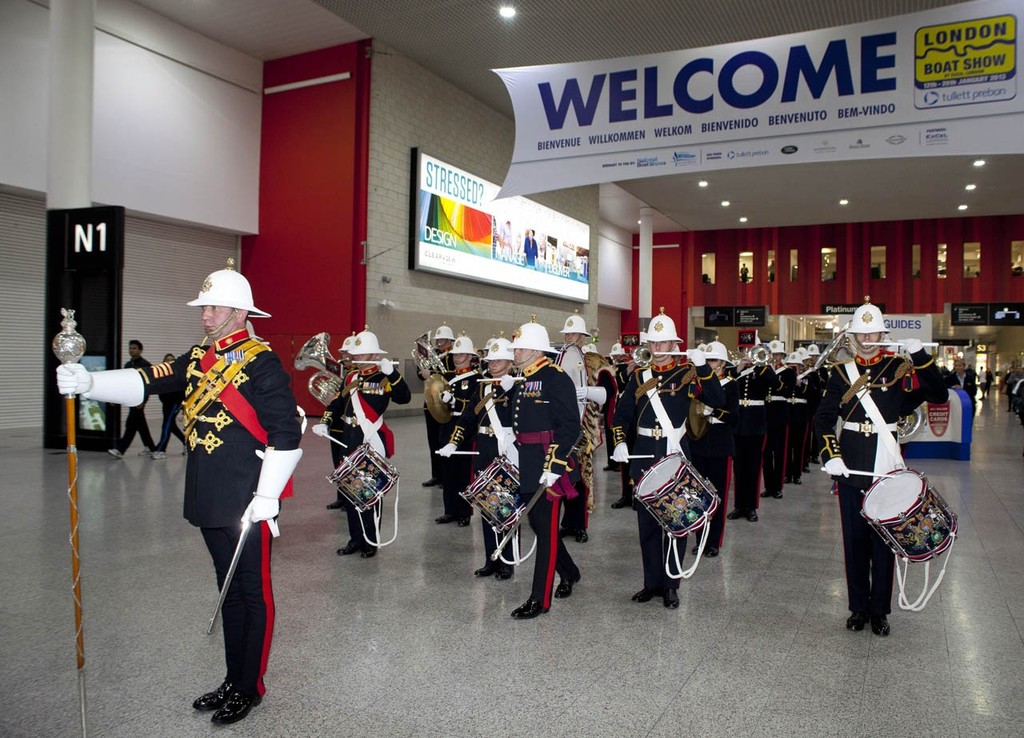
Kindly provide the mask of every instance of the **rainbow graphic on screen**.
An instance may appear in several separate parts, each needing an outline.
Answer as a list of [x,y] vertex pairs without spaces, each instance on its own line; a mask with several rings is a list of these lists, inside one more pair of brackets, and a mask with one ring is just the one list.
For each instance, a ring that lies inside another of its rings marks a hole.
[[421,191],[421,238],[423,242],[472,254],[486,258],[491,258],[492,248],[492,215],[430,192]]

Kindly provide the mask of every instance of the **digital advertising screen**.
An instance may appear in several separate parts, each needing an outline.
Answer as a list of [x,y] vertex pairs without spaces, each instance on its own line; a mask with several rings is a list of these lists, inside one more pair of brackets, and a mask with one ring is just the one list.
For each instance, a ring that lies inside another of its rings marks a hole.
[[499,186],[413,149],[410,257],[410,268],[580,302],[589,302],[589,262],[590,228],[587,224],[525,198],[516,196],[495,201]]

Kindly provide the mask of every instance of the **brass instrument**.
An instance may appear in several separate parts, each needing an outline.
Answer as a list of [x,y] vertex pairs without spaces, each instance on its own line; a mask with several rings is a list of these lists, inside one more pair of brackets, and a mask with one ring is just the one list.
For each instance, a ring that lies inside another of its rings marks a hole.
[[325,406],[328,406],[341,389],[342,382],[340,376],[342,369],[341,363],[330,354],[329,347],[330,335],[326,332],[322,332],[313,336],[305,343],[296,356],[294,362],[294,368],[299,369],[315,368],[319,370],[310,379],[307,386],[309,393]]
[[771,351],[765,344],[757,344],[749,349],[746,354],[750,361],[756,366],[764,366],[771,363],[772,357]]
[[830,366],[852,360],[855,356],[854,351],[850,344],[849,336],[847,331],[844,327],[833,339],[826,348],[821,353],[814,365],[815,370],[819,369],[826,364]]
[[905,443],[920,430],[924,422],[924,412],[920,407],[916,407],[913,412],[905,416],[900,417],[897,421],[897,440],[901,443]]
[[444,377],[445,367],[443,362],[436,352],[435,345],[429,333],[425,333],[415,340],[412,356],[421,372],[429,372],[430,376],[424,381],[424,397],[428,412],[438,423],[447,423],[451,418],[451,408],[440,399],[444,392],[451,390]]
[[632,353],[632,359],[638,368],[644,369],[650,366],[653,361],[653,352],[645,345],[639,345]]

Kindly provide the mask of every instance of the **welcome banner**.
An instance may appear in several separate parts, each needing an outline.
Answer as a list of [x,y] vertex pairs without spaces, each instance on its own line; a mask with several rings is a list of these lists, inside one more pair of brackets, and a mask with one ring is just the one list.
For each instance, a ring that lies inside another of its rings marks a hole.
[[860,24],[713,47],[621,59],[494,70],[506,84],[515,110],[516,138],[514,154],[500,197],[595,183],[713,169],[863,158],[1022,152],[1024,102],[1018,93],[1017,37],[1024,0],[984,0]]

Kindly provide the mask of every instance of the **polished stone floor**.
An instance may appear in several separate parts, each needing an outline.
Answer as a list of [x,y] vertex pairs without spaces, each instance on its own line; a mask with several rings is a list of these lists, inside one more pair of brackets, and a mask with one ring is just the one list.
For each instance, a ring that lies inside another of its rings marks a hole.
[[[344,540],[342,515],[323,509],[335,494],[323,477],[330,470],[327,443],[307,433],[294,499],[286,505],[274,554],[277,627],[264,702],[243,722],[221,729],[190,709],[191,699],[221,682],[223,667],[220,634],[204,633],[217,597],[210,563],[199,533],[180,518],[184,458],[114,460],[102,453],[81,453],[80,494],[87,726],[91,736],[612,736],[999,736],[1024,734],[1024,430],[1003,403],[979,410],[972,461],[915,461],[958,514],[961,529],[942,586],[923,613],[893,612],[890,638],[844,630],[847,612],[837,505],[821,472],[762,504],[760,522],[729,521],[721,557],[704,560],[682,588],[679,610],[629,601],[641,584],[635,513],[608,507],[618,492],[613,474],[600,472],[589,543],[568,543],[584,575],[574,594],[534,621],[513,621],[508,613],[528,597],[532,560],[511,581],[475,580],[471,572],[483,563],[482,530],[433,524],[442,507],[440,491],[420,488],[428,467],[421,417],[395,420],[401,483],[399,540],[372,560],[334,555]],[[0,736],[73,736],[81,734],[73,628],[65,456],[38,448],[39,429],[0,433],[0,558]],[[912,583],[919,583],[921,565],[911,568]]]

